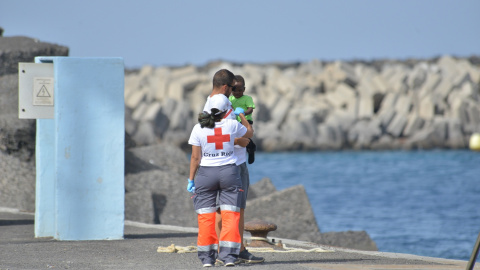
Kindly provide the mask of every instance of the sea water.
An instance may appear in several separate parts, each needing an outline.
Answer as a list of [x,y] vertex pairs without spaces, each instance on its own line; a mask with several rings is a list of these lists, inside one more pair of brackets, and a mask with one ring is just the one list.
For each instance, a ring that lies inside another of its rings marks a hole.
[[379,251],[411,254],[452,259],[469,260],[480,229],[480,152],[449,150],[437,151],[366,151],[263,153],[256,153],[254,163],[248,166],[252,185],[264,177],[269,177],[278,191],[301,183],[305,188],[321,232],[365,230],[375,242]]

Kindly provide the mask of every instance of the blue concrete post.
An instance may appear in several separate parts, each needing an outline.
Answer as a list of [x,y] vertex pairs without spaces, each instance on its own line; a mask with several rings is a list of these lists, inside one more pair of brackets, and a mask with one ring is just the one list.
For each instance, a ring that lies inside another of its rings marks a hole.
[[55,140],[55,123],[53,119],[37,119],[36,132],[36,182],[35,215],[35,237],[54,237],[55,233],[55,178],[55,164],[54,160]]
[[36,237],[52,236],[60,240],[86,240],[123,239],[124,219],[124,70],[123,59],[117,58],[35,57],[35,63],[51,62],[54,67],[54,84],[55,92],[54,119],[37,119],[36,159],[37,165],[35,233]]

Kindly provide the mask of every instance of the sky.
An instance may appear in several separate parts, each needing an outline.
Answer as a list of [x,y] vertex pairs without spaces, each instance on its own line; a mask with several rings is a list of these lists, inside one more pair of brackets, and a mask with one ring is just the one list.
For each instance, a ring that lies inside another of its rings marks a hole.
[[418,58],[423,59],[446,55],[461,57],[480,56],[480,0],[273,0],[244,0],[240,1],[200,0],[168,1],[150,0],[0,0],[0,25],[4,30],[3,36],[24,36],[69,47],[69,57],[123,57],[126,68],[138,68],[145,65],[162,66],[204,65],[212,61],[220,60],[237,63],[306,62],[316,59],[326,61],[340,60],[347,61],[352,60],[399,59]]

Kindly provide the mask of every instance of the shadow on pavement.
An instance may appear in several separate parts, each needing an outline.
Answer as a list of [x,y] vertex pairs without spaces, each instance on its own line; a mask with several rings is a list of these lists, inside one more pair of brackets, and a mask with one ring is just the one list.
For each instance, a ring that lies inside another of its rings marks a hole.
[[169,238],[174,238],[193,237],[197,237],[198,233],[161,233],[157,234],[126,234],[124,235],[124,239],[147,239],[154,238],[158,239]]
[[0,226],[20,225],[30,225],[34,224],[34,220],[18,220],[14,219],[16,220],[0,220]]
[[373,261],[375,260],[355,259],[325,259],[311,260],[308,259],[304,260],[297,260],[279,261],[275,261],[269,262],[267,261],[261,264],[268,265],[272,265],[279,264],[283,265],[288,264],[302,264],[315,263],[319,264],[324,263],[333,263],[344,264],[348,262],[360,262]]

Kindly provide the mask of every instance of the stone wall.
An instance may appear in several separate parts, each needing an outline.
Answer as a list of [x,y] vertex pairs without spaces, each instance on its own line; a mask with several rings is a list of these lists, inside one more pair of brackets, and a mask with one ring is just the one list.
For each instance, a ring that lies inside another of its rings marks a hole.
[[18,119],[18,62],[34,62],[34,56],[64,56],[68,55],[68,48],[58,45],[41,42],[35,39],[24,37],[4,37],[0,36],[0,206],[16,208],[28,211],[35,211],[35,119]]
[[12,37],[4,37],[0,36],[0,151],[12,155],[19,157],[23,160],[27,161],[31,160],[34,152],[35,144],[35,120],[18,119],[18,63],[21,62],[33,63],[36,56],[68,56],[68,48],[63,46],[42,42],[31,38],[18,36]]
[[323,62],[315,60],[303,63],[287,64],[257,64],[211,63],[203,67],[188,66],[182,67],[159,67],[145,66],[139,70],[128,72],[125,79],[126,125],[127,131],[140,146],[165,141],[180,146],[185,146],[189,135],[212,87],[213,73],[222,68],[226,68],[246,79],[246,94],[252,96],[256,105],[254,112],[255,141],[260,150],[269,151],[295,150],[386,149],[425,149],[438,148],[461,149],[468,147],[468,138],[474,132],[480,132],[480,67],[474,57],[459,59],[447,55],[437,59],[409,61],[343,62]]
[[8,74],[18,74],[18,62],[33,62],[35,56],[68,56],[69,48],[64,46],[38,41],[40,40],[22,36],[4,37],[0,36],[0,76]]

